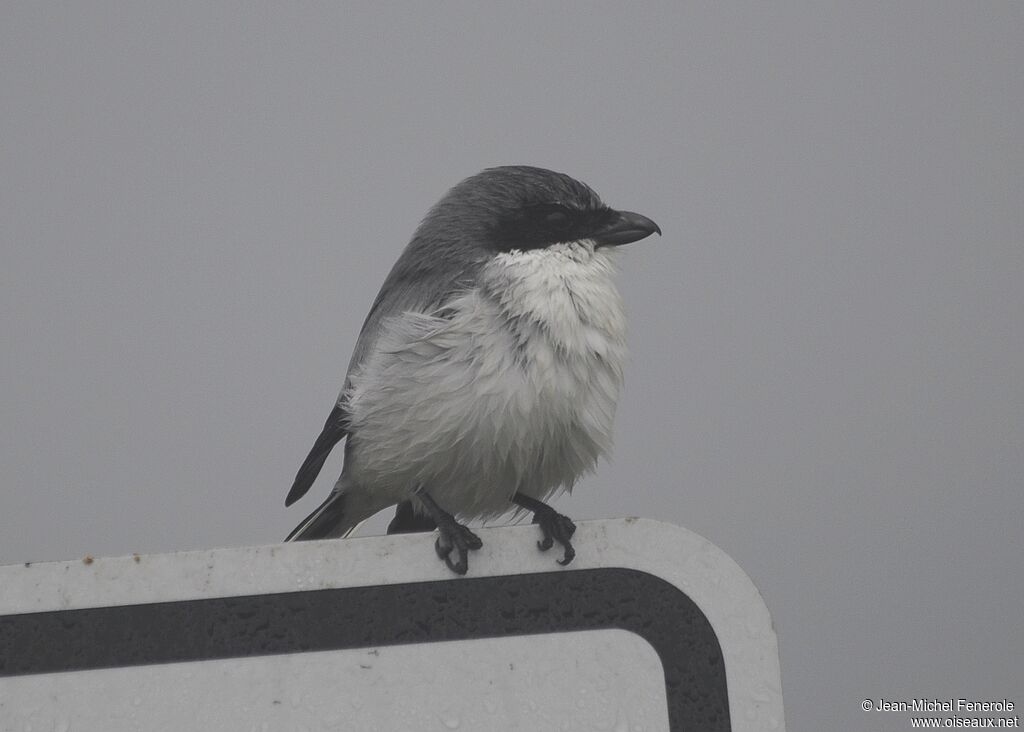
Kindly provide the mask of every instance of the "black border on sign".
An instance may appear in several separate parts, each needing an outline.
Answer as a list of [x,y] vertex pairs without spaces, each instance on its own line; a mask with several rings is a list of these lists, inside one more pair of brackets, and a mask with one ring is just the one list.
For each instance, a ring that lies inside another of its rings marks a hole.
[[724,662],[719,641],[706,616],[687,595],[669,582],[646,572],[619,567],[484,577],[90,608],[0,616],[0,677],[344,649],[617,628],[639,634],[657,651],[663,666],[670,730],[731,730]]

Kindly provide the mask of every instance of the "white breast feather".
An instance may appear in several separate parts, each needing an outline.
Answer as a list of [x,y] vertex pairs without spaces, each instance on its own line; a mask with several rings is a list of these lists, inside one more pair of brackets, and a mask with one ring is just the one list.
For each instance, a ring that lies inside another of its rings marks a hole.
[[584,241],[498,255],[485,266],[478,286],[445,303],[443,316],[409,313],[383,321],[383,331],[372,354],[352,378],[347,398],[352,442],[339,486],[347,492],[363,494],[359,503],[367,514],[396,502],[422,485],[442,507],[465,518],[489,518],[510,510],[509,498],[518,490],[543,500],[572,483],[610,449],[614,412],[622,380],[625,322],[621,299],[613,283],[615,269],[609,252]]

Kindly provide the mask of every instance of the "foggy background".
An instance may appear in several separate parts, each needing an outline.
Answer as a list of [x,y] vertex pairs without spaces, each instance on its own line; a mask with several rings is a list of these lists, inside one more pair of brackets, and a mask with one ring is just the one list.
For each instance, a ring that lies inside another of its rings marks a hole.
[[908,728],[908,714],[859,711],[864,697],[1010,699],[1020,707],[1024,660],[1024,496],[1024,332],[1024,5],[1005,3],[858,3],[841,6],[622,4],[293,4],[288,7],[99,3],[5,3],[0,11],[0,414],[0,563],[277,542],[324,497],[341,467],[339,449],[308,498],[286,511],[283,496],[337,395],[359,327],[380,283],[426,210],[455,183],[487,166],[524,162],[566,172],[592,185],[610,205],[645,213],[665,234],[623,248],[621,284],[630,317],[632,358],[618,417],[615,456],[556,506],[576,519],[640,515],[685,525],[723,548],[752,576],[771,610],[779,638],[786,712],[791,730]]

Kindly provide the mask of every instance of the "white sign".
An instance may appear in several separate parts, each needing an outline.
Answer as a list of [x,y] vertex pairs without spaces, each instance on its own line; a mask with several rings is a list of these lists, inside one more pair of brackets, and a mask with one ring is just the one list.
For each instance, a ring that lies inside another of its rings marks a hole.
[[483,549],[473,553],[466,577],[455,576],[436,559],[431,535],[419,534],[0,567],[0,729],[84,730],[193,729],[230,730],[673,730],[784,730],[777,644],[763,600],[742,570],[718,548],[691,532],[651,520],[580,521],[574,540],[578,558],[564,569],[536,547],[536,526],[482,529]]

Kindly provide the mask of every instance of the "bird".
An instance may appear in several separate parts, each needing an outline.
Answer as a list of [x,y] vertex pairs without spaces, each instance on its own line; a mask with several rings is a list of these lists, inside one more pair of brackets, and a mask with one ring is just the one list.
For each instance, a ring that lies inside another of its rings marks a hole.
[[346,537],[365,519],[391,506],[398,506],[388,533],[436,529],[435,552],[458,575],[467,573],[469,553],[483,544],[466,523],[476,520],[489,521],[510,512],[530,511],[543,536],[537,545],[544,551],[559,543],[564,566],[575,557],[573,521],[547,504],[555,496],[571,489],[609,451],[626,356],[624,307],[615,283],[617,248],[662,231],[654,221],[640,214],[608,207],[591,187],[565,174],[529,165],[490,167],[457,183],[427,213],[386,278],[365,319],[339,395],[286,497],[288,507],[309,491],[333,448],[344,439],[344,467],[329,496],[288,535],[286,542]]

